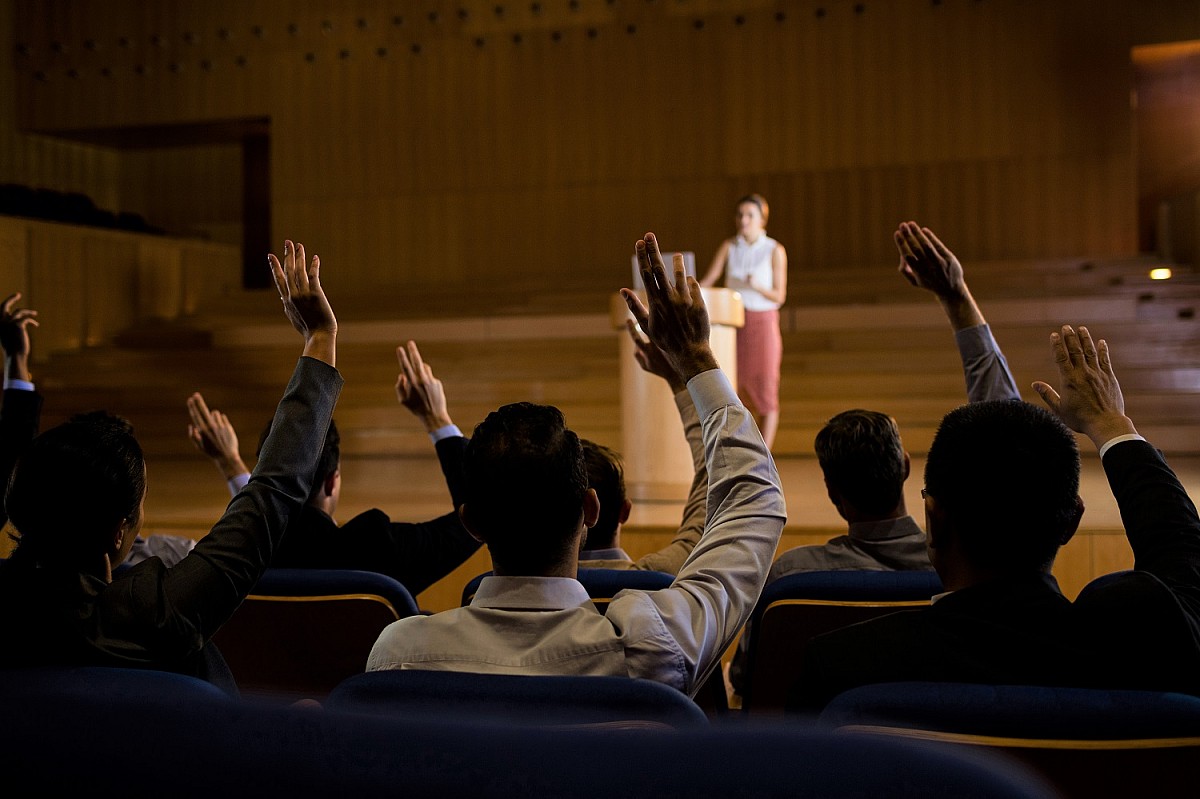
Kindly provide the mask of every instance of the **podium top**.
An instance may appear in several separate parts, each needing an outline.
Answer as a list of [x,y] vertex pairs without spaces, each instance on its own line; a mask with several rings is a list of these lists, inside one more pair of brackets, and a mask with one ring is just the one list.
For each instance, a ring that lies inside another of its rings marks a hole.
[[[737,328],[744,326],[745,314],[742,298],[738,292],[729,288],[701,288],[703,298],[707,307],[712,325],[722,325]],[[615,329],[624,329],[626,320],[632,317],[624,300],[619,293],[612,296],[610,304],[610,321]],[[637,293],[645,302],[645,291],[638,291]]]

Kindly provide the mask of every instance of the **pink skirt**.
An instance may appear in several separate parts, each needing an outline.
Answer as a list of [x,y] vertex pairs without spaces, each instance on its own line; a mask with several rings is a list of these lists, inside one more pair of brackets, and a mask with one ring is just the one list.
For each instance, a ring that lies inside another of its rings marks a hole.
[[737,357],[738,393],[749,410],[759,416],[779,410],[779,387],[782,356],[782,340],[779,323],[779,313],[777,309],[768,311],[745,311],[745,325],[737,333]]

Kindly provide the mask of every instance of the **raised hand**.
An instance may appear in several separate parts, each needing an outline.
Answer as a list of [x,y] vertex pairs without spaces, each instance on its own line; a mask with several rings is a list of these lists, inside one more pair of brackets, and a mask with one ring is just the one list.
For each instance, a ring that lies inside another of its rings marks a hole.
[[224,414],[215,410],[210,411],[201,393],[195,393],[186,400],[190,419],[188,427],[188,437],[197,449],[213,460],[227,480],[249,471],[240,457],[238,438],[234,427]]
[[397,347],[396,353],[400,368],[395,387],[397,397],[400,403],[423,421],[428,432],[453,424],[447,409],[447,403],[442,381],[435,377],[429,364],[424,362],[415,342],[410,340],[405,346]]
[[320,282],[320,259],[315,254],[308,263],[303,244],[294,244],[289,240],[284,241],[284,257],[282,263],[273,253],[267,256],[286,316],[296,330],[304,336],[306,344],[304,354],[334,365],[337,322]]
[[1089,437],[1098,447],[1117,436],[1136,432],[1133,423],[1125,414],[1123,394],[1113,370],[1107,341],[1094,342],[1087,328],[1080,326],[1078,333],[1069,325],[1064,325],[1059,333],[1051,333],[1051,344],[1061,383],[1061,393],[1045,382],[1037,381],[1032,386],[1051,409],[1068,427]]
[[673,259],[674,283],[668,275],[654,233],[648,233],[634,245],[647,298],[645,305],[631,289],[622,289],[621,293],[640,328],[663,353],[668,362],[685,382],[701,372],[719,367],[709,345],[710,322],[699,284],[694,278],[686,276],[683,255],[676,253]]
[[968,288],[962,266],[958,259],[929,228],[919,226],[912,221],[902,223],[894,233],[894,240],[900,255],[899,273],[912,285],[929,291],[936,295],[943,306],[955,330],[984,324],[985,321]]
[[30,350],[29,326],[38,327],[37,311],[29,309],[17,309],[16,304],[21,298],[21,293],[17,292],[8,296],[0,306],[0,343],[5,355],[5,374],[9,379],[29,380],[28,357]]
[[963,269],[958,259],[937,237],[929,228],[919,226],[914,222],[903,222],[894,233],[894,240],[901,257],[899,269],[901,275],[913,285],[930,291],[941,297],[952,297],[961,295],[966,289]]
[[678,373],[657,346],[643,338],[638,331],[638,325],[632,320],[626,320],[626,327],[633,342],[635,360],[644,371],[659,376],[667,382],[673,393],[678,393],[686,388],[686,381],[682,380]]

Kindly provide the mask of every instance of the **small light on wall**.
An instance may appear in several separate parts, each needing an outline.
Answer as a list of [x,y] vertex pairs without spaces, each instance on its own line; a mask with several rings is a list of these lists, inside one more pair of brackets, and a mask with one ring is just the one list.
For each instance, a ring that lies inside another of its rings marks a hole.
[[1171,279],[1173,274],[1171,268],[1162,267],[1158,268],[1150,269],[1149,276],[1152,280],[1166,280]]

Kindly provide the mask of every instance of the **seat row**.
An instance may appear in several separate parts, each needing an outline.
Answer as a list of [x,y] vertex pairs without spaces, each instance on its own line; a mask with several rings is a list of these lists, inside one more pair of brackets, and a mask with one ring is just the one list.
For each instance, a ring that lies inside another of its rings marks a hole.
[[[171,673],[98,666],[9,671],[0,687],[0,765],[7,783],[44,796],[86,790],[89,797],[321,795],[553,796],[758,797],[975,797],[1194,796],[1191,765],[1200,749],[1200,698],[1139,692],[911,683],[874,686],[847,691],[816,720],[713,724],[681,694],[659,683],[614,677],[536,677],[412,671],[362,673],[337,686],[321,708],[283,706],[230,697],[204,681]],[[133,747],[138,755],[115,768]]]

